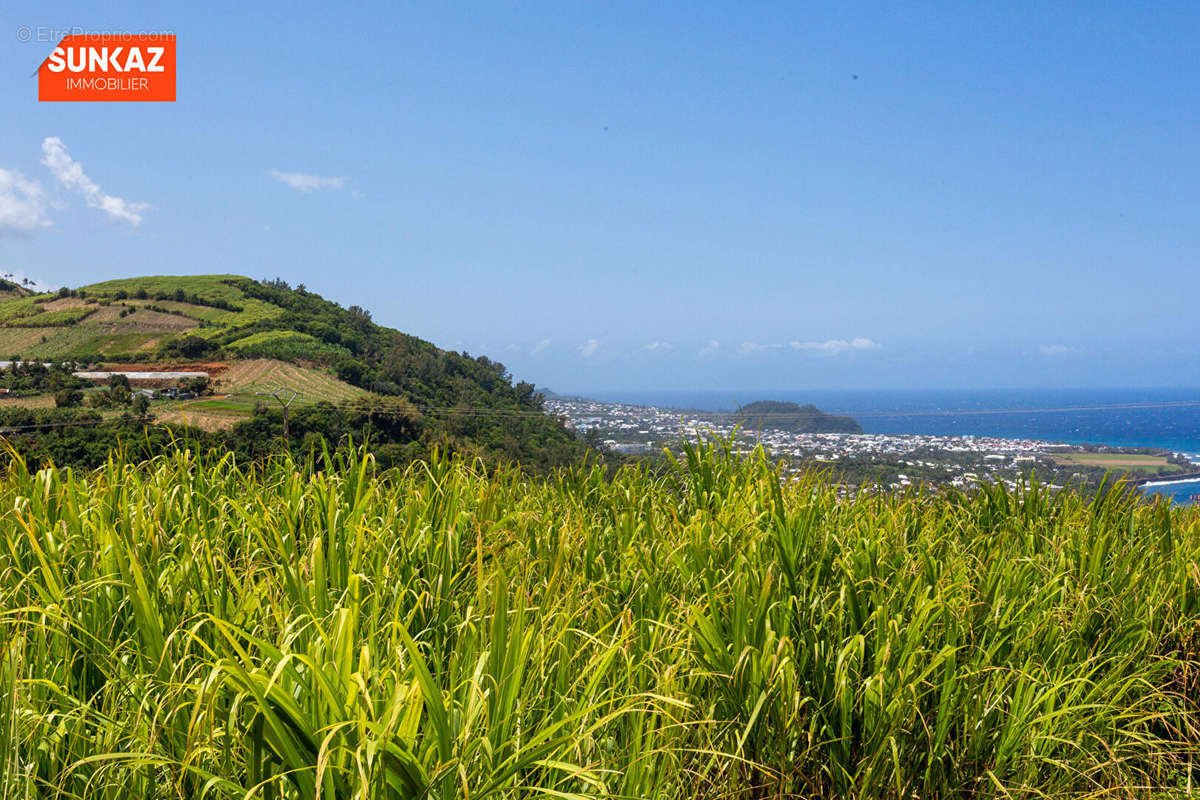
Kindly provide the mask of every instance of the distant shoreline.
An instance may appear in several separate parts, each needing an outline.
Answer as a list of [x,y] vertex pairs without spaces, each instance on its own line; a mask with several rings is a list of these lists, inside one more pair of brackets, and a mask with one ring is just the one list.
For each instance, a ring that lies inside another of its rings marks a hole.
[[1079,445],[1092,444],[1124,449],[1148,448],[1190,454],[1200,462],[1200,406],[1200,391],[1191,387],[1157,387],[1153,388],[921,390],[812,390],[598,391],[586,393],[593,401],[670,409],[695,413],[736,413],[735,399],[744,401],[767,396],[786,402],[810,403],[831,414],[853,417],[868,434],[901,435],[967,435]]
[[1163,476],[1157,476],[1150,478],[1134,480],[1129,482],[1139,487],[1156,486],[1161,486],[1200,481],[1200,471],[1177,476],[1174,476],[1169,479],[1161,479]]

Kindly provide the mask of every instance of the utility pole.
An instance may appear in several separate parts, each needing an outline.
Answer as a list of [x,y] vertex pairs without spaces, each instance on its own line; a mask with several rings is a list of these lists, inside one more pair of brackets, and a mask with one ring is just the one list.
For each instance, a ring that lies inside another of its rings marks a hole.
[[269,396],[275,399],[281,406],[283,413],[283,437],[286,443],[289,437],[289,429],[288,425],[290,405],[302,396],[299,392],[286,387],[282,387],[270,392],[259,392],[255,394]]

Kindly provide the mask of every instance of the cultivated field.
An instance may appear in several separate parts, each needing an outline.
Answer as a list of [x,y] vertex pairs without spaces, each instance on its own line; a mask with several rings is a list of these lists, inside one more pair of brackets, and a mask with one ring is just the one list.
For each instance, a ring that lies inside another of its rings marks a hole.
[[1070,493],[986,489],[973,497],[901,495],[839,500],[834,488],[812,480],[786,481],[761,457],[740,461],[718,448],[694,448],[668,473],[579,467],[544,480],[443,459],[376,476],[368,458],[248,466],[178,454],[141,466],[114,461],[96,473],[10,469],[0,480],[4,540],[0,562],[0,796],[26,798],[663,798],[1182,798],[1193,795],[1200,731],[1200,515],[1111,493],[1088,502]]
[[271,391],[285,386],[301,393],[301,401],[324,401],[341,404],[365,397],[367,392],[337,379],[322,370],[303,367],[273,359],[253,359],[233,362],[227,371],[222,374],[215,387],[218,393],[253,393]]
[[[0,297],[0,356],[53,359],[144,356],[185,333],[206,338],[219,337],[231,331],[279,317],[285,309],[242,294],[241,290],[224,282],[233,276],[214,275],[186,277],[140,277],[105,282],[82,287],[75,296],[10,294]],[[179,291],[193,302],[164,298]],[[223,308],[201,304],[206,301],[230,306]]]
[[369,396],[367,392],[337,379],[319,369],[303,367],[272,359],[235,360],[219,371],[214,384],[214,396],[181,402],[169,402],[156,405],[155,419],[160,422],[191,425],[207,430],[226,430],[250,416],[256,404],[269,401],[265,394],[284,387],[301,393],[295,402],[299,405],[323,401],[341,405]]
[[54,400],[52,395],[48,394],[41,394],[39,395],[27,395],[16,397],[4,396],[0,396],[0,409],[12,407],[31,408],[49,408],[54,406]]
[[154,415],[155,422],[192,426],[207,431],[229,430],[249,415],[253,409],[253,405],[249,403],[239,403],[233,408],[213,408],[206,400],[195,403],[169,403],[156,409]]
[[1053,460],[1061,465],[1073,465],[1099,467],[1114,469],[1123,469],[1134,468],[1160,470],[1179,470],[1177,466],[1169,463],[1164,456],[1115,453],[1063,453],[1053,455]]

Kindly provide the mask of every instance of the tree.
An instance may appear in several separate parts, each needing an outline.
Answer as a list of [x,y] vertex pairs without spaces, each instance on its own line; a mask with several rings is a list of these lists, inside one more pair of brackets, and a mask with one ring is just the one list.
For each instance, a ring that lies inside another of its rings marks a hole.
[[356,329],[362,331],[367,330],[371,324],[372,318],[370,312],[360,306],[352,305],[347,310],[347,314],[350,325]]
[[110,376],[109,381],[109,386],[107,390],[108,400],[111,405],[127,405],[131,402],[132,396],[132,392],[128,377],[122,374],[115,374]]
[[339,379],[356,386],[361,385],[366,366],[363,362],[351,359],[344,359],[338,366],[337,370]]
[[206,394],[209,390],[209,378],[205,376],[199,376],[191,378],[186,378],[180,381],[180,388],[186,391],[199,395]]
[[189,359],[196,359],[202,357],[216,349],[216,345],[203,337],[192,335],[187,335],[168,343],[164,349],[167,354]]
[[598,451],[603,451],[605,447],[601,432],[596,428],[588,428],[583,435],[583,441],[590,449]]
[[56,407],[61,408],[66,408],[77,407],[82,404],[83,398],[83,392],[78,389],[70,388],[72,389],[61,389],[54,393],[54,398]]

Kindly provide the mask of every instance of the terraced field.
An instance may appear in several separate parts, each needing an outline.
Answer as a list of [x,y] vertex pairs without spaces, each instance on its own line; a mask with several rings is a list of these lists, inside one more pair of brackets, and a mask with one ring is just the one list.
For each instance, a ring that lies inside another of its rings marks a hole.
[[49,357],[46,352],[50,349],[44,346],[49,336],[63,333],[63,329],[23,328],[16,327],[12,328],[0,328],[0,354],[6,359],[17,360],[21,357]]
[[303,346],[314,346],[319,345],[319,341],[313,336],[295,331],[277,330],[279,331],[266,331],[253,334],[237,340],[229,344],[229,348],[235,351],[249,350],[262,345],[274,345],[282,343],[296,344]]
[[242,310],[235,311],[181,301],[165,300],[132,299],[123,301],[126,305],[156,309],[164,309],[185,318],[207,323],[217,327],[213,332],[219,332],[223,328],[236,328],[275,318],[282,314],[282,309],[254,298],[242,298],[237,301]]
[[19,357],[29,359],[62,359],[85,358],[100,352],[114,357],[152,352],[174,332],[139,329],[133,325],[84,322],[76,325],[64,327],[14,327],[0,328],[0,353],[6,357]]
[[344,382],[320,370],[300,366],[272,359],[254,359],[234,362],[215,383],[217,393],[242,393],[251,394],[270,391],[283,387],[291,388],[301,393],[301,401],[325,401],[341,404],[365,397],[367,392]]

